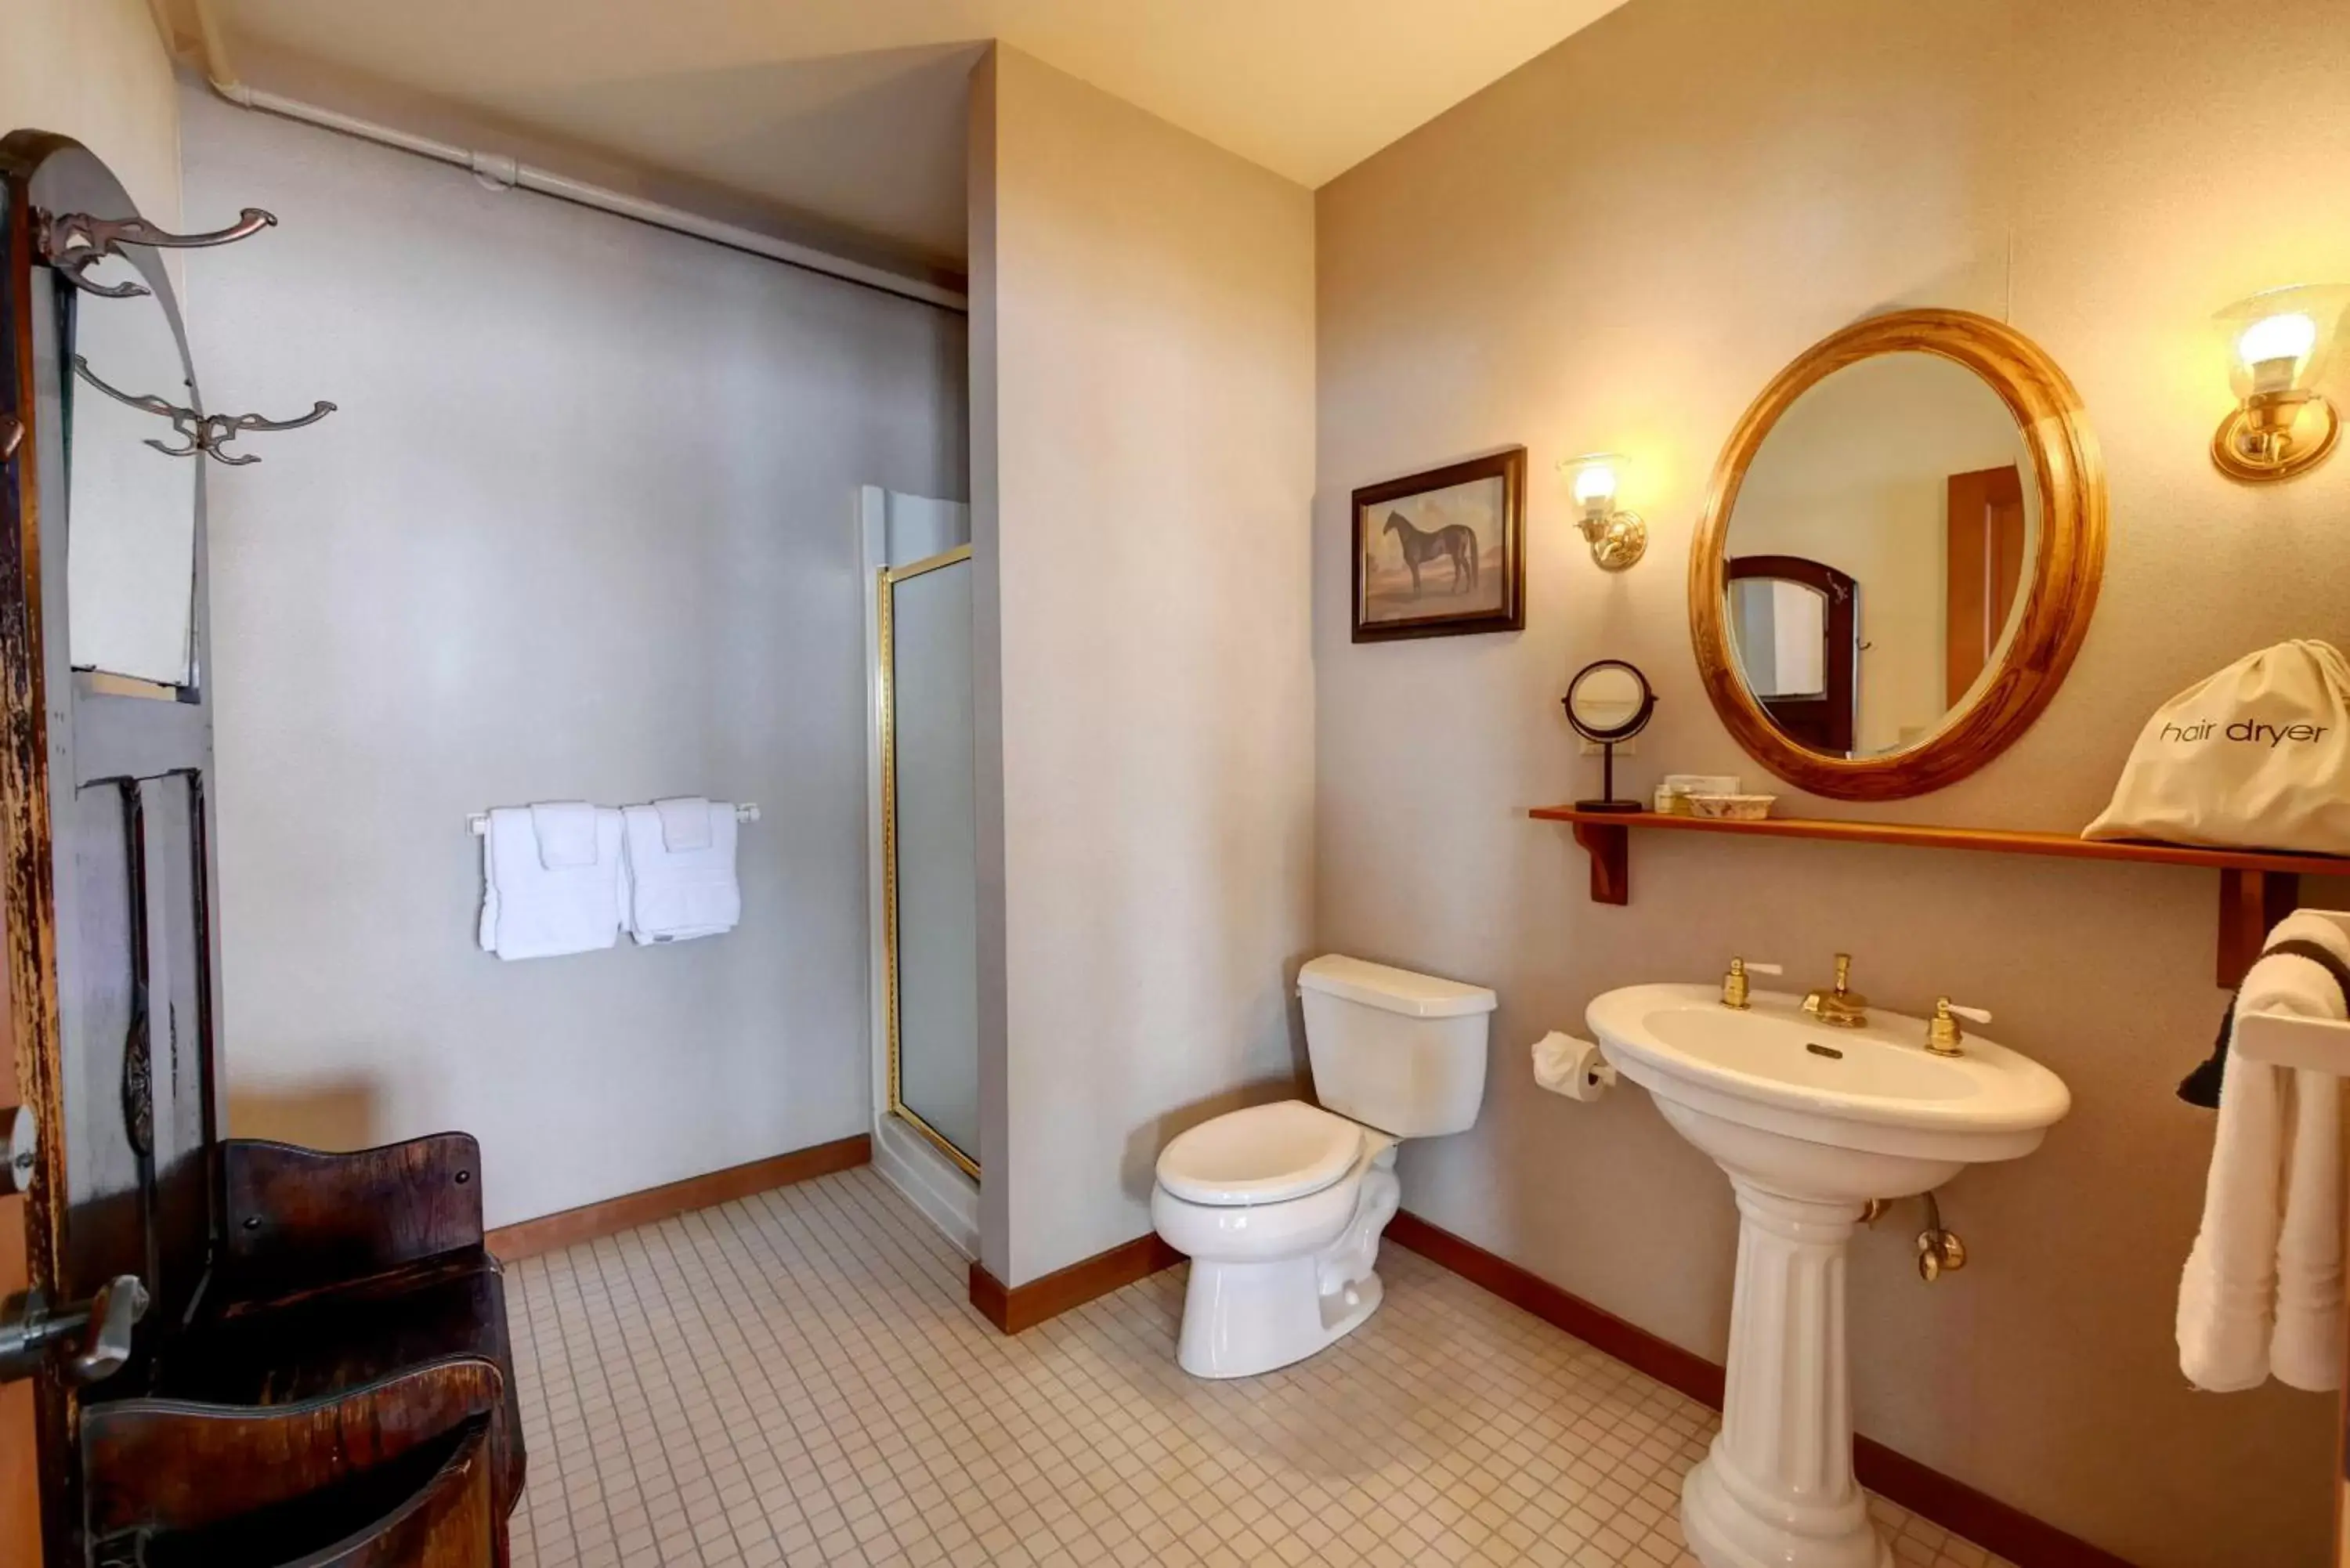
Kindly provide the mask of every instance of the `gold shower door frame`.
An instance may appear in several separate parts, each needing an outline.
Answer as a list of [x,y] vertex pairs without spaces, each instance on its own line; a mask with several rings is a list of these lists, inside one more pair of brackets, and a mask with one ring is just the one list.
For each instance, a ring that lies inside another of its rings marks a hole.
[[894,662],[893,590],[899,583],[971,560],[972,549],[968,544],[896,568],[883,566],[877,573],[882,847],[888,1110],[910,1126],[974,1180],[980,1176],[979,1163],[906,1104],[902,1096],[899,992],[899,940],[898,902],[897,786],[895,732],[897,716]]

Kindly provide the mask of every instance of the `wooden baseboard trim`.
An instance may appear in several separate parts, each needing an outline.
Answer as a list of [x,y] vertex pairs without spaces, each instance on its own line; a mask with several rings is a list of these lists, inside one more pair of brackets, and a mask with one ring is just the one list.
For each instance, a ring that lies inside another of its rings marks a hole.
[[[1721,1408],[1725,1376],[1722,1366],[1616,1316],[1489,1251],[1407,1211],[1399,1211],[1385,1231],[1386,1237],[1711,1408]],[[1855,1469],[1863,1486],[2023,1568],[2132,1568],[2127,1562],[1866,1438],[1855,1439]]]
[[868,1163],[872,1157],[870,1134],[858,1135],[489,1231],[486,1248],[501,1261],[509,1262],[560,1249],[683,1213]]
[[970,1265],[969,1299],[975,1309],[1002,1333],[1014,1334],[1182,1261],[1182,1256],[1153,1231],[1021,1285],[1008,1288],[975,1261]]

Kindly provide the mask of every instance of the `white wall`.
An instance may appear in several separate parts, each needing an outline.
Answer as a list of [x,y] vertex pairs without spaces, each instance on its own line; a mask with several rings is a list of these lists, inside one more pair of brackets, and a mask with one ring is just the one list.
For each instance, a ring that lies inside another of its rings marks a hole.
[[1147,1232],[1156,1154],[1176,1129],[1250,1093],[1287,1092],[1294,1064],[1287,987],[1309,934],[1313,761],[1309,525],[1313,475],[1313,200],[1305,191],[1001,45],[973,87],[974,524],[981,653],[982,756],[983,898],[1000,897],[1000,921],[982,950],[1002,978],[983,984],[983,1262],[1014,1285]]
[[[342,408],[319,427],[251,442],[264,463],[213,472],[211,528],[227,1057],[234,1130],[346,1146],[455,1127],[483,1137],[488,1219],[501,1224],[863,1131],[869,1125],[865,862],[864,577],[855,508],[861,483],[946,496],[962,490],[962,320],[929,307],[523,193],[490,192],[462,172],[191,96],[184,102],[191,199],[209,210],[258,203],[284,221],[271,234],[196,264],[195,347],[213,407],[283,412],[324,396]],[[727,938],[508,965],[473,947],[480,851],[464,817],[489,805],[556,796],[620,803],[680,792],[760,802],[765,817],[741,834],[745,921]]]
[[[1904,5],[1872,0],[1636,0],[1319,192],[1321,455],[1317,518],[1318,941],[1498,986],[1493,1078],[1479,1127],[1404,1150],[1405,1205],[1657,1334],[1719,1357],[1730,1305],[1736,1216],[1726,1182],[1632,1090],[1585,1106],[1536,1089],[1524,1050],[1547,1027],[1577,1028],[1594,993],[1634,980],[1714,980],[1732,953],[1786,961],[1793,988],[1821,984],[1838,947],[1857,953],[1856,986],[1912,1014],[1944,992],[1994,1011],[1991,1035],[2048,1062],[2073,1087],[2074,1111],[2031,1158],[1958,1178],[1942,1211],[1973,1254],[1966,1272],[1928,1288],[1914,1274],[1915,1207],[1858,1239],[1851,1270],[1854,1391],[1861,1432],[2148,1567],[2326,1562],[2337,1404],[2278,1389],[2223,1397],[2189,1392],[2171,1340],[2176,1284],[2198,1212],[2213,1119],[2173,1096],[2226,1002],[2212,982],[2215,877],[2175,869],[1666,834],[1634,836],[1629,907],[1592,905],[1583,852],[1524,809],[1590,792],[1597,762],[1578,756],[1557,702],[1573,670],[1607,654],[1643,665],[1662,699],[1625,783],[1635,794],[1666,770],[1765,775],[1723,731],[1704,694],[1690,644],[1686,554],[1713,459],[1742,410],[1784,363],[1835,327],[1893,306],[1932,303],[1999,315],[2043,345],[2079,387],[2109,472],[2112,528],[2102,595],[2081,656],[2048,712],[1984,773],[1929,797],[1869,808],[1781,791],[1783,813],[2074,831],[2102,806],[2140,722],[2170,692],[2267,641],[2350,633],[2350,461],[2283,486],[2236,487],[2212,471],[2207,444],[2230,398],[2210,312],[2262,286],[2350,274],[2350,204],[2289,201],[2245,175],[2238,127],[2291,102],[2300,166],[2350,162],[2350,5],[2231,12],[2224,28],[2195,0]],[[1367,481],[1518,440],[1532,449],[1526,632],[1357,648],[1347,644],[1347,490]],[[1650,520],[1648,558],[1620,576],[1593,567],[1552,464],[1593,448],[1631,452],[1625,502]]]
[[0,31],[0,134],[17,130],[41,130],[78,140],[108,164],[148,219],[168,228],[177,227],[182,211],[177,93],[171,62],[146,0],[9,0]]

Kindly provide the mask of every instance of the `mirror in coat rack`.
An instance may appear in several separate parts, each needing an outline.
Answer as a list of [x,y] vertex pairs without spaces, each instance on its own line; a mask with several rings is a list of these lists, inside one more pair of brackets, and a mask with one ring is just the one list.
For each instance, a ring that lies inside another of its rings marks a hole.
[[[151,293],[120,296],[78,290],[69,296],[71,329],[64,405],[67,410],[69,661],[72,667],[175,689],[193,684],[197,461],[165,451],[182,443],[167,419],[122,400],[125,394],[183,406],[191,400],[189,369],[162,298]],[[100,286],[135,281],[140,275],[127,259],[106,255],[84,275]]]

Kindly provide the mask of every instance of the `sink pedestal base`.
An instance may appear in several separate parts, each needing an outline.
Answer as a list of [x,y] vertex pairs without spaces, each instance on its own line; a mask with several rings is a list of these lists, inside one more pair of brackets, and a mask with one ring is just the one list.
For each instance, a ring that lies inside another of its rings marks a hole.
[[1893,1561],[1867,1515],[1864,1494],[1854,1478],[1846,1331],[1846,1246],[1863,1210],[1858,1202],[1802,1199],[1773,1191],[1731,1174],[1742,1218],[1722,1428],[1705,1459],[1691,1469],[1683,1485],[1681,1520],[1688,1544],[1707,1568],[1888,1568]]

